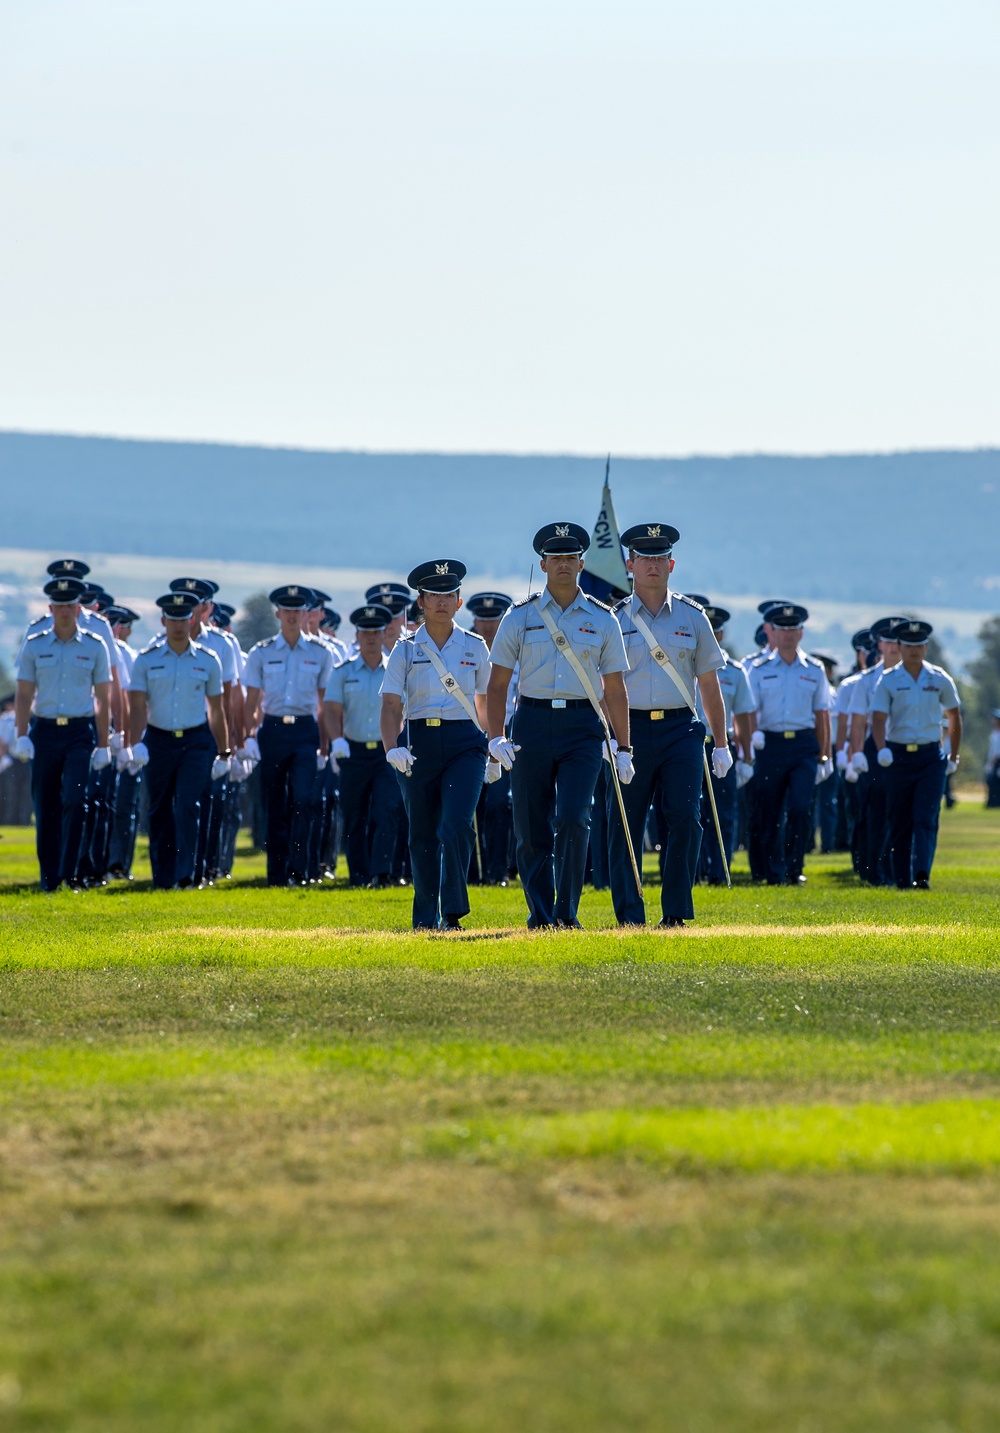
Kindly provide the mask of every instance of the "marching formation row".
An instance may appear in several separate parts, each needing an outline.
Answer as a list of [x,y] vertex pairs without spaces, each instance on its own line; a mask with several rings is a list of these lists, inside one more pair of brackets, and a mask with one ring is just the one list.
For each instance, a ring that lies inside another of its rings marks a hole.
[[929,623],[890,615],[855,635],[856,669],[834,690],[831,667],[801,648],[807,609],[785,599],[762,603],[758,648],[738,663],[720,645],[729,613],[669,586],[678,531],[667,523],[636,524],[621,535],[634,590],[612,609],[580,589],[589,533],[571,522],[547,524],[533,538],[546,586],[520,603],[493,591],[470,596],[471,630],[457,624],[466,567],[452,558],[422,563],[406,579],[369,588],[346,645],[326,594],[292,584],[270,593],[280,631],[244,653],[230,630],[234,609],[217,601],[218,585],[204,578],[178,578],[159,600],[163,630],[140,651],[128,644],[137,617],[88,580],[89,567],[73,557],[49,564],[49,614],[31,624],[19,651],[12,756],[31,763],[41,888],[84,887],[129,876],[140,804],[147,809],[154,886],[187,889],[230,874],[249,776],[270,885],[309,885],[332,873],[342,833],[351,882],[375,887],[412,880],[415,928],[456,928],[467,913],[470,862],[483,882],[504,882],[515,868],[527,903],[529,928],[574,927],[588,863],[606,875],[620,924],[646,924],[640,862],[648,824],[654,821],[661,851],[661,927],[690,921],[699,869],[713,882],[727,883],[738,820],[743,820],[752,878],[772,884],[802,884],[818,786],[834,778],[849,808],[854,866],[862,881],[908,889],[929,886],[944,784],[958,762],[962,728],[958,692],[948,673],[926,661]]

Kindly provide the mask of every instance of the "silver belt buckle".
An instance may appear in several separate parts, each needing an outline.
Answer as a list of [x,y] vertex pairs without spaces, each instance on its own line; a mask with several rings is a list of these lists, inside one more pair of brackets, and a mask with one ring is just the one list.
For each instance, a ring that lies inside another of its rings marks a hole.
[[565,709],[567,705],[566,699],[553,699],[551,703],[552,708],[557,709]]
[[284,724],[290,725],[295,723],[296,719],[295,715],[284,715],[281,719]]

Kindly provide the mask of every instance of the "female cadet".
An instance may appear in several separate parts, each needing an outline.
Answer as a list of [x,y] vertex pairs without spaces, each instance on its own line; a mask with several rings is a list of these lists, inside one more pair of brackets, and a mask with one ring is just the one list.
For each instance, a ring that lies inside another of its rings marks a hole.
[[[461,562],[446,560],[423,563],[409,574],[408,584],[416,589],[424,621],[411,636],[401,636],[391,651],[382,685],[381,735],[388,762],[395,768],[409,823],[409,846],[414,893],[413,928],[461,929],[460,918],[469,912],[467,877],[474,838],[474,815],[486,771],[485,696],[490,670],[488,648],[480,636],[456,626],[454,618],[462,603],[459,588],[467,570]],[[401,744],[404,701],[406,710],[406,745]]]

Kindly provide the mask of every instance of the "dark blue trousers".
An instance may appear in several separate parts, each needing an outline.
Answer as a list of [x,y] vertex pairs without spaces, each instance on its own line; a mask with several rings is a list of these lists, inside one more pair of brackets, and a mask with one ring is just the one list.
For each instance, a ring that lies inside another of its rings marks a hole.
[[[769,884],[795,881],[802,872],[811,823],[818,763],[818,744],[814,730],[797,731],[790,737],[781,732],[767,732],[764,748],[758,753],[753,784],[757,787],[755,799],[766,878]],[[782,838],[782,814],[784,810],[784,833]]]
[[856,869],[863,882],[873,885],[889,884],[892,880],[891,859],[889,852],[888,811],[889,785],[887,771],[877,765],[877,749],[871,736],[866,739],[864,750],[869,766],[868,772],[861,775],[857,784],[858,800],[858,818],[855,831]]
[[[662,720],[651,720],[648,712],[630,710],[630,726],[635,778],[621,789],[637,861],[641,863],[643,835],[650,804],[658,798],[662,815],[663,849],[661,899],[663,920],[693,918],[692,888],[696,878],[702,837],[701,804],[705,726],[686,709],[679,709],[676,716],[669,711]],[[636,887],[613,783],[608,781],[608,816],[610,881],[615,914],[619,924],[646,924],[645,905]]]
[[[736,772],[734,766],[721,781],[711,773],[712,789],[715,797],[727,866],[731,868],[736,829],[737,805]],[[708,793],[703,783],[701,803],[702,843],[702,868],[708,882],[714,885],[725,884],[725,876]],[[731,742],[730,749],[735,764],[736,750]]]
[[899,888],[909,888],[917,877],[929,877],[935,853],[941,801],[945,792],[946,759],[939,743],[920,745],[912,752],[903,744],[889,742],[894,758],[893,765],[886,770],[887,804],[893,880]]
[[61,727],[54,720],[36,719],[31,722],[29,732],[36,751],[31,772],[31,789],[36,825],[36,848],[40,869],[40,881],[43,891],[56,890],[61,882],[75,878],[84,831],[85,801],[91,755],[96,743],[95,723],[88,718],[73,719]]
[[89,771],[85,799],[84,827],[76,873],[78,879],[102,880],[106,877],[109,861],[110,838],[115,816],[116,802],[116,768],[113,760],[100,771]]
[[132,776],[127,769],[119,773],[118,778],[115,815],[109,854],[109,868],[130,872],[133,863],[138,823],[138,811],[142,778],[141,770]]
[[499,779],[491,784],[484,784],[477,804],[478,848],[478,879],[481,884],[494,885],[507,879],[511,860],[512,822],[510,773],[502,770]]
[[523,698],[514,715],[511,734],[515,744],[521,746],[511,772],[511,784],[517,867],[529,909],[528,928],[554,925],[555,921],[575,921],[584,882],[593,796],[601,767],[603,734],[601,724],[589,702],[567,707],[535,706]]
[[260,763],[266,814],[267,879],[269,885],[284,885],[290,879],[300,882],[306,879],[311,810],[310,801],[316,769],[316,754],[319,743],[318,723],[311,717],[299,717],[292,723],[286,723],[279,717],[265,717],[257,734],[262,758]]
[[395,773],[409,822],[409,850],[414,894],[412,920],[414,929],[439,927],[442,916],[458,918],[469,913],[467,878],[474,837],[473,819],[484,778],[487,753],[487,738],[469,719],[428,726],[424,720],[410,721],[410,747],[415,759],[410,777]]
[[403,802],[394,770],[387,763],[381,742],[371,750],[362,742],[350,742],[351,756],[340,761],[340,786],[346,853],[351,885],[363,885],[373,877],[389,877],[403,814]]
[[149,817],[149,851],[154,886],[166,890],[178,883],[191,883],[195,876],[201,797],[217,751],[215,740],[207,722],[177,735],[148,725],[143,737],[150,757],[146,768],[150,802]]

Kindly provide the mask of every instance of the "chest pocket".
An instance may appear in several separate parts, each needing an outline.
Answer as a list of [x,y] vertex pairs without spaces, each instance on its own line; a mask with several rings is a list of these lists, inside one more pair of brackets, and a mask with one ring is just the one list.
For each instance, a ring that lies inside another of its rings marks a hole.
[[308,664],[300,664],[295,676],[295,687],[298,694],[307,699],[314,698],[317,692],[318,683],[321,671],[321,666],[319,662],[312,662]]
[[683,632],[671,632],[665,649],[668,655],[677,667],[687,675],[693,674],[698,641],[694,635]]
[[554,662],[556,655],[555,647],[546,628],[540,624],[531,623],[524,631],[523,640],[519,661],[519,665],[522,677],[535,675],[550,661]]
[[286,682],[286,662],[279,661],[265,661],[263,665],[262,676],[265,691],[270,694],[275,695],[283,692]]

